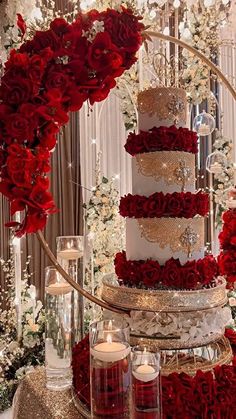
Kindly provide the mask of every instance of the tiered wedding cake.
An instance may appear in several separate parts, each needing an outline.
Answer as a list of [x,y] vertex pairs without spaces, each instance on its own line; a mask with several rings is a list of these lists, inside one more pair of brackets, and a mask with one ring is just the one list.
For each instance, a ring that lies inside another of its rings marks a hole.
[[195,190],[195,175],[196,155],[198,150],[196,133],[186,129],[187,106],[185,92],[179,88],[152,88],[140,93],[138,99],[139,125],[140,133],[130,133],[125,148],[132,156],[132,177],[133,193],[122,198],[120,204],[120,214],[126,218],[127,246],[126,251],[116,256],[115,265],[118,281],[110,276],[105,278],[103,286],[103,299],[115,306],[121,307],[130,311],[130,321],[134,340],[138,341],[142,338],[148,342],[155,342],[159,348],[168,349],[190,348],[205,345],[222,338],[225,326],[230,319],[230,310],[224,306],[226,302],[225,280],[218,276],[218,266],[216,260],[210,255],[205,256],[204,230],[205,218],[209,211],[209,197],[205,192]]

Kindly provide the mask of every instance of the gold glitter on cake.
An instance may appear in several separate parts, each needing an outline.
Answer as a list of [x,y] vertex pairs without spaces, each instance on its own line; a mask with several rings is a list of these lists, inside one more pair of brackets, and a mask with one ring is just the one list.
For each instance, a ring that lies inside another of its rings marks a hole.
[[158,151],[154,152],[146,153],[136,155],[136,162],[138,171],[144,176],[148,177],[152,177],[156,181],[163,180],[167,185],[176,184],[181,186],[181,190],[183,191],[187,185],[194,184],[195,180],[195,156],[192,154],[187,152],[171,151]]
[[158,244],[161,249],[168,247],[174,252],[185,252],[188,256],[190,252],[199,251],[204,247],[204,218],[199,216],[191,219],[181,218],[144,218],[136,219],[141,233],[141,237],[143,237],[149,242]]
[[146,90],[139,93],[138,98],[138,111],[142,114],[146,114],[150,117],[156,116],[158,120],[170,120],[174,124],[180,121],[186,123],[186,94],[184,90],[180,88],[176,88],[172,87],[168,88],[163,88],[159,87]]

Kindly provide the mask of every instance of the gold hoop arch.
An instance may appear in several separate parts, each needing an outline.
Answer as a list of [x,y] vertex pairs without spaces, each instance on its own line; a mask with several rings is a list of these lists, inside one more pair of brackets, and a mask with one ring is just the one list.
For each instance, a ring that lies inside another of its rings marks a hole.
[[[114,312],[120,314],[129,314],[129,312],[124,310],[113,307],[89,293],[85,290],[69,276],[59,263],[50,248],[44,237],[42,232],[38,231],[36,234],[37,237],[41,246],[48,257],[52,264],[58,271],[67,282],[84,297],[88,299],[93,303],[98,305],[103,308]],[[193,47],[181,40],[177,38],[157,32],[151,31],[145,31],[144,34],[145,37],[152,37],[156,38],[176,44],[188,50],[203,61],[221,80],[226,87],[230,92],[236,101],[236,91],[227,79],[219,68],[200,52]]]

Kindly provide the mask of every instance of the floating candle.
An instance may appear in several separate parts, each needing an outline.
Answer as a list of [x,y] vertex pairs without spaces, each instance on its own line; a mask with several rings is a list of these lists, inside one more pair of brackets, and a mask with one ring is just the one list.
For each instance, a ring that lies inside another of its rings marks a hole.
[[150,365],[144,364],[139,366],[138,366],[136,370],[133,371],[133,374],[135,378],[141,381],[146,382],[154,380],[158,376],[159,372],[153,367]]
[[203,123],[199,126],[198,130],[198,134],[202,136],[206,136],[209,135],[209,126],[207,124]]
[[81,258],[83,255],[83,253],[82,252],[78,250],[73,248],[68,248],[70,249],[65,249],[60,251],[57,253],[57,257],[58,259],[73,260]]
[[55,283],[50,285],[45,288],[46,292],[51,295],[63,295],[68,293],[72,291],[73,289],[69,284],[65,282],[60,282],[62,283]]
[[127,357],[129,354],[131,350],[129,346],[128,346],[123,343],[117,342],[113,342],[112,339],[111,335],[107,334],[107,342],[105,342],[99,343],[92,348],[90,350],[93,357],[101,361],[108,362],[115,362],[123,359]]

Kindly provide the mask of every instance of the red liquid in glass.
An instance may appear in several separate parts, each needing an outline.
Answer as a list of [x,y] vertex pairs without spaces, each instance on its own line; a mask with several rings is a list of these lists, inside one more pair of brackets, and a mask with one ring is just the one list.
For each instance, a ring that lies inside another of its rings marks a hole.
[[132,391],[133,393],[132,406],[133,412],[132,419],[161,419],[160,413],[159,386],[158,378],[148,382],[143,382],[133,377]]

